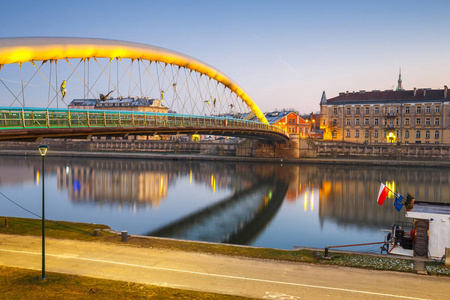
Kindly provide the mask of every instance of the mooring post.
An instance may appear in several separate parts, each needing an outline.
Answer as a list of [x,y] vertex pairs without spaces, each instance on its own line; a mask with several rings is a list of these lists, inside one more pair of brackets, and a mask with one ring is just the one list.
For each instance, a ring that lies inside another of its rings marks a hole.
[[127,240],[128,236],[127,231],[122,231],[121,234],[121,241],[123,242],[127,242]]
[[328,254],[329,250],[328,246],[326,247],[325,248],[324,258],[329,258],[329,254],[328,256],[329,252]]

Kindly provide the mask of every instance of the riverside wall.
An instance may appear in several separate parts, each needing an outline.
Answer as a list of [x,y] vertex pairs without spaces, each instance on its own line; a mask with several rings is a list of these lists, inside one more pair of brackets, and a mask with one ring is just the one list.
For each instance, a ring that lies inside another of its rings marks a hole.
[[247,140],[239,144],[236,150],[236,156],[245,157],[274,158],[357,158],[403,160],[437,160],[450,161],[450,145],[436,144],[373,144],[371,145],[365,144],[338,142],[308,139],[301,139],[296,135],[291,135],[291,141],[284,143],[277,143],[255,140]]
[[[274,142],[259,140],[242,139],[238,142],[234,140],[206,141],[182,141],[160,140],[156,141],[134,140],[76,140],[48,139],[42,140],[39,144],[47,144],[55,151],[96,152],[112,152],[159,153],[182,154],[198,154],[218,156],[228,156],[269,159],[280,158],[292,159],[313,158],[355,158],[401,160],[423,160],[450,161],[450,145],[434,144],[371,144],[373,145],[306,139],[302,139],[295,135],[291,135],[290,141],[284,142]],[[34,151],[39,143],[31,142],[3,141],[0,145],[0,150],[25,150]]]

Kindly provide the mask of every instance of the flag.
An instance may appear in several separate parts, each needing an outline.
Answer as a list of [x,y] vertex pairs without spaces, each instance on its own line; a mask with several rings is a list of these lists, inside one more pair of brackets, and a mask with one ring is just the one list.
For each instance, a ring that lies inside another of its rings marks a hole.
[[378,195],[377,203],[382,206],[389,192],[389,188],[388,188],[382,183],[381,182],[380,189]]
[[403,202],[404,198],[402,195],[398,194],[395,199],[394,203],[394,207],[395,207],[397,211],[400,211],[401,210],[403,206]]

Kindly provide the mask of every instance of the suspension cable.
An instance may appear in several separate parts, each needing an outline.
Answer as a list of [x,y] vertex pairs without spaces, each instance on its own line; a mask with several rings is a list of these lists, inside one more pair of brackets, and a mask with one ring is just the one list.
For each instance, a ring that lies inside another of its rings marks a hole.
[[22,62],[19,63],[20,68],[21,78],[22,93],[23,103],[22,101],[23,105],[21,106],[25,107],[25,97],[24,92],[23,77],[22,66]]

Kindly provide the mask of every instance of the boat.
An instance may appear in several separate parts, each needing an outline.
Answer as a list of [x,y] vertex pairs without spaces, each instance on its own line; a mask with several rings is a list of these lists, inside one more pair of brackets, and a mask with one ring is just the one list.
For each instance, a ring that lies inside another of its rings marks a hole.
[[[450,203],[440,203],[421,201],[415,201],[412,211],[406,211],[406,217],[411,219],[411,222],[394,222],[392,228],[388,230],[382,228],[382,231],[385,235],[385,242],[381,248],[381,253],[385,253],[405,256],[444,260],[447,253],[450,253]],[[447,260],[450,259],[447,254]]]

